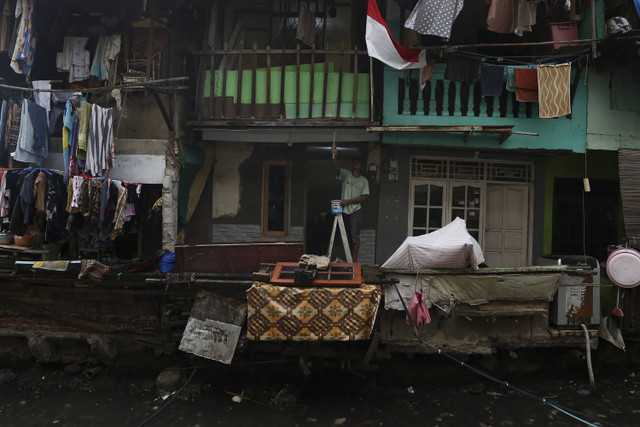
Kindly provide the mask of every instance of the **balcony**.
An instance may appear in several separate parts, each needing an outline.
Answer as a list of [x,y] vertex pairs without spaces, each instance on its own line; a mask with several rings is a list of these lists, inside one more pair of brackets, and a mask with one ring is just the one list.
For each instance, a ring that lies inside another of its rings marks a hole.
[[572,79],[572,91],[574,95],[571,116],[552,119],[539,119],[538,114],[538,104],[517,102],[514,93],[504,90],[500,97],[482,97],[480,82],[470,85],[444,80],[445,64],[437,64],[432,78],[421,91],[419,83],[419,70],[401,72],[385,67],[385,101],[383,111],[383,128],[395,131],[383,133],[383,142],[387,143],[487,148],[557,150],[584,152],[586,132],[586,88],[574,69]]
[[200,51],[195,53],[200,65],[200,75],[197,88],[196,122],[191,123],[196,126],[235,125],[305,126],[339,126],[364,125],[372,122],[372,88],[370,60],[366,51],[345,48],[303,49],[299,45],[294,49],[258,49],[255,41],[252,48],[246,50],[242,43],[238,49],[228,49],[226,42],[221,50]]

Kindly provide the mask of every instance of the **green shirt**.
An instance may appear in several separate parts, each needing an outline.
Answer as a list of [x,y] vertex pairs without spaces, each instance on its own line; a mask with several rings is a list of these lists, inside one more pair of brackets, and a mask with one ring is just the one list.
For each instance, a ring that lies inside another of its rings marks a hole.
[[[342,181],[342,192],[341,199],[345,200],[357,198],[363,195],[369,195],[369,186],[368,181],[364,176],[354,177],[350,171],[346,169],[341,169],[337,178]],[[356,211],[361,209],[362,207],[360,203],[352,203],[354,204],[349,204],[343,207],[343,214],[351,214]]]

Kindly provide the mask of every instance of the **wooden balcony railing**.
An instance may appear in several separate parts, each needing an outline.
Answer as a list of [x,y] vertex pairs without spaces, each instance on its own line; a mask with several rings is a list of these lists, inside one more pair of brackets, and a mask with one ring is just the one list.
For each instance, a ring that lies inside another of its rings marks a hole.
[[258,49],[255,41],[252,48],[246,50],[241,42],[239,49],[229,49],[226,42],[223,49],[195,52],[200,62],[200,76],[198,80],[196,114],[200,121],[219,119],[266,119],[292,120],[301,119],[371,121],[372,113],[372,98],[371,63],[366,51],[356,49],[328,49],[301,49],[299,44],[296,49]]

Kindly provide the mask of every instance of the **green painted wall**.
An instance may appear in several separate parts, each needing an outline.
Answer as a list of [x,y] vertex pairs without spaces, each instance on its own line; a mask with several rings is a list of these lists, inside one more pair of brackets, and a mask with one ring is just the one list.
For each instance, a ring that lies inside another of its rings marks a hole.
[[[640,112],[612,108],[612,98],[611,81],[612,75],[610,71],[597,73],[592,68],[589,75],[589,95],[587,115],[587,141],[589,149],[604,150],[617,150],[621,148],[640,148]],[[636,100],[640,97],[640,85],[636,84],[628,84],[618,90],[627,90],[626,95],[618,94]],[[617,73],[612,76],[622,78]]]
[[[548,158],[546,165],[545,198],[544,204],[543,249],[543,254],[550,254],[552,249],[553,210],[554,188],[554,178],[585,178],[585,158],[583,154],[570,154],[568,155],[559,155]],[[597,151],[589,150],[587,154],[587,171],[586,175],[591,179],[618,179],[618,171],[617,152]],[[621,207],[620,208],[620,219],[619,230],[623,230]]]
[[[524,105],[520,104],[520,118],[507,117],[503,118],[499,117],[497,97],[494,103],[494,117],[473,117],[471,101],[469,109],[470,116],[461,116],[458,108],[453,117],[445,110],[442,116],[435,116],[434,89],[432,89],[432,115],[426,116],[421,112],[422,99],[418,100],[419,107],[416,115],[409,115],[406,107],[405,114],[399,115],[397,110],[398,82],[402,75],[401,71],[385,68],[385,80],[383,114],[383,124],[391,125],[514,125],[513,131],[536,133],[540,136],[512,135],[501,145],[497,134],[479,134],[471,136],[468,142],[464,141],[463,134],[459,133],[395,132],[388,132],[383,135],[383,143],[409,145],[424,145],[444,147],[486,148],[497,149],[567,150],[577,153],[583,153],[585,149],[586,131],[587,126],[586,119],[587,91],[582,81],[579,84],[573,104],[571,120],[565,117],[553,119],[525,118]],[[439,63],[433,78],[444,75],[444,65]],[[445,93],[445,106],[449,104]],[[408,107],[408,94],[405,99]],[[414,72],[414,79],[418,75]],[[449,82],[445,81],[445,87]]]

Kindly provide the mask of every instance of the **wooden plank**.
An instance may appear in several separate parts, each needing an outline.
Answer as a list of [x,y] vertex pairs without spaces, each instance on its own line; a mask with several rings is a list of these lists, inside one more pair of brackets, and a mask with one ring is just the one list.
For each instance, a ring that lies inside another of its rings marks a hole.
[[266,117],[271,117],[271,59],[271,55],[270,46],[267,46],[266,67],[267,76],[266,87]]
[[214,90],[215,84],[214,86],[215,74],[215,57],[211,55],[210,68],[210,86],[209,109],[209,117],[213,118],[214,116]]
[[[329,69],[329,63],[326,56],[325,57],[325,65],[323,83],[323,91],[322,112],[322,118],[326,118],[326,114],[327,92],[328,79]],[[329,43],[327,42],[326,44],[328,48]]]
[[[223,54],[222,63],[223,76],[222,89],[222,94],[221,115],[223,117],[225,117],[226,95],[227,75],[227,71],[228,53]],[[225,51],[228,47],[228,43],[226,41],[224,45]],[[212,77],[213,80],[213,74]]]
[[280,107],[281,109],[280,114],[280,118],[284,118],[286,109],[285,102],[285,57],[286,59],[285,49],[283,49],[282,52],[280,64],[281,68],[281,78]]
[[[358,55],[355,55],[354,58],[353,81],[353,88],[352,111],[352,118],[353,120],[356,116],[357,93],[358,89]],[[357,46],[355,46],[356,51],[357,50]]]
[[314,87],[315,65],[315,54],[314,50],[315,48],[315,44],[312,48],[311,59],[311,65],[310,86],[310,90],[309,111],[308,118],[312,118],[313,116],[313,107]]
[[299,101],[300,95],[300,45],[298,42],[297,46],[296,57],[296,115],[295,117],[296,119],[300,117],[300,99]]
[[251,117],[254,118],[256,117],[256,92],[257,86],[256,82],[257,78],[258,60],[257,54],[255,52],[257,49],[257,43],[255,40],[253,43],[253,60],[252,83],[252,90],[251,105],[252,112]]
[[[240,117],[240,113],[242,100],[242,84],[243,66],[242,62],[243,56],[242,54],[238,54],[238,67],[237,90],[237,104],[238,106],[236,110],[236,117]],[[240,48],[242,49],[244,45],[244,40],[240,40]]]
[[339,74],[338,91],[337,106],[336,117],[340,119],[341,108],[343,76],[343,64],[344,52],[343,54],[344,48],[344,42],[342,42],[341,47],[339,58],[340,58],[339,63]]

